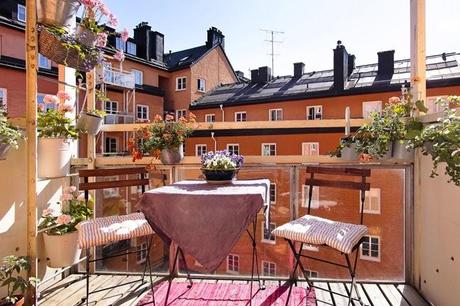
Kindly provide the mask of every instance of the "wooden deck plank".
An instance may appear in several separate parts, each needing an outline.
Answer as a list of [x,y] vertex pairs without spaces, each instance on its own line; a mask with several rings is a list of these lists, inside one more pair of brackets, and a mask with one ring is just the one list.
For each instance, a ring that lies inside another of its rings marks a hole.
[[75,282],[80,278],[81,278],[79,275],[73,274],[57,282],[53,283],[51,281],[51,284],[45,287],[41,287],[41,285],[38,289],[40,294],[40,299],[38,303],[39,305],[49,299],[53,296],[58,294],[67,287],[71,284]]
[[390,303],[394,306],[410,306],[399,291],[397,289],[394,285],[390,284],[379,284],[380,289],[382,290],[385,295],[390,301]]
[[[139,285],[139,283],[129,283],[131,284],[123,285],[121,286],[113,289],[107,292],[107,294],[97,302],[95,306],[107,306],[111,305],[117,301],[120,300],[130,292],[131,288],[135,288],[134,287]],[[139,276],[129,276],[121,278],[123,283],[131,282],[137,280],[141,279],[140,278]]]
[[332,294],[335,305],[340,306],[344,305],[344,306],[348,305],[349,298],[344,297],[348,295],[346,289],[342,283],[330,282],[328,283],[329,287],[333,293]]
[[[116,277],[108,277],[106,281],[102,284],[96,289],[102,289],[111,287],[116,286],[122,282],[128,277],[126,276],[118,276]],[[99,301],[102,300],[112,289],[109,289],[101,291],[91,294],[89,298],[89,304],[92,305],[96,304],[98,300]]]
[[[72,294],[66,294],[59,302],[59,303],[55,305],[75,305],[79,303],[81,301],[82,297],[85,297],[86,293],[86,289],[85,282],[83,282],[84,286],[83,286]],[[96,289],[103,288],[108,281],[113,277],[109,275],[98,275],[94,280],[90,282],[89,291],[91,292]],[[90,301],[92,296],[93,295],[90,295]]]
[[[76,292],[85,286],[86,283],[84,278],[80,280],[72,283],[68,286],[60,290],[57,293],[45,298],[41,301],[43,303],[40,305],[51,305],[49,306],[57,305],[69,295],[70,295]],[[90,284],[96,277],[97,276],[91,274],[90,279]]]
[[404,296],[411,306],[424,306],[429,305],[416,291],[412,286],[406,285],[401,284],[397,286],[398,291]]
[[364,289],[368,295],[371,302],[374,306],[391,306],[388,302],[385,297],[376,284],[363,284]]
[[334,305],[331,294],[328,292],[329,288],[326,282],[314,282],[316,299],[317,299],[317,305],[323,306],[330,305]]

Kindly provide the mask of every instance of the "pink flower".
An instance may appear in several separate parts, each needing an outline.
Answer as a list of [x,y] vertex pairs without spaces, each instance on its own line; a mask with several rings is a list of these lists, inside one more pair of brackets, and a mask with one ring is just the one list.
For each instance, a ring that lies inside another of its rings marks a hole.
[[107,6],[103,3],[101,2],[99,6],[99,8],[102,14],[106,16],[109,16],[111,13]]
[[72,217],[69,215],[64,214],[59,216],[58,216],[56,220],[56,223],[61,225],[65,225],[70,223],[72,221]]
[[76,186],[69,186],[65,188],[64,187],[64,192],[66,193],[70,193],[70,194],[75,192],[77,190]]
[[60,200],[64,202],[65,201],[71,200],[73,199],[73,195],[68,193],[63,193],[60,198]]
[[90,9],[92,9],[98,5],[99,3],[99,1],[97,0],[81,0],[80,2],[86,7]]
[[73,110],[73,106],[71,104],[65,103],[60,103],[58,106],[58,111],[62,113],[72,112]]
[[108,17],[109,19],[108,24],[113,27],[116,27],[118,24],[118,18],[112,13],[110,13]]
[[106,32],[102,32],[97,34],[97,39],[96,43],[97,47],[101,47],[102,48],[106,46],[107,42],[107,38],[108,36]]
[[55,213],[54,209],[50,208],[46,208],[48,209],[44,209],[42,213],[42,216],[45,217],[53,215]]
[[173,121],[174,120],[174,116],[173,116],[169,114],[167,114],[165,118],[165,121]]
[[401,102],[400,98],[395,96],[390,98],[389,99],[389,103],[392,104],[396,104],[400,102]]
[[37,105],[38,109],[38,110],[43,112],[45,108],[43,104],[42,105],[41,103]]
[[125,57],[123,50],[117,50],[114,55],[113,57],[116,61],[117,60],[121,62],[124,61]]
[[125,42],[127,41],[129,37],[129,33],[127,29],[125,27],[121,33],[120,32],[121,36],[121,39]]
[[43,99],[43,102],[46,104],[56,104],[60,102],[59,98],[55,95],[45,95]]
[[80,193],[77,198],[78,201],[85,201],[85,197],[84,193]]
[[60,90],[62,91],[58,91],[57,95],[56,95],[57,97],[60,101],[61,102],[69,101],[71,98],[71,97],[67,92]]

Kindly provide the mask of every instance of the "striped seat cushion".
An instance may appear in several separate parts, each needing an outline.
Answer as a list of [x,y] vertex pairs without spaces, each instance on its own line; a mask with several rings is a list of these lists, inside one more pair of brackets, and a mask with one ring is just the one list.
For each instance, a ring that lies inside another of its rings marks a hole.
[[272,232],[273,235],[295,241],[316,245],[327,245],[337,250],[347,254],[351,253],[353,248],[368,231],[367,227],[363,225],[358,225],[334,221],[310,215],[305,215],[305,216],[275,228]]
[[77,226],[79,237],[79,245],[82,249],[108,244],[119,241],[153,234],[154,232],[142,213],[134,213],[126,215],[103,217],[81,222]]

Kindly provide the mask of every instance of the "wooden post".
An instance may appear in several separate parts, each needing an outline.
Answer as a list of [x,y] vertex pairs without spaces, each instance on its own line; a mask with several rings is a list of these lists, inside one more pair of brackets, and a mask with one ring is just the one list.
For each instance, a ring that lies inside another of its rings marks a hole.
[[[31,270],[27,277],[36,277],[38,268],[37,257],[37,210],[36,206],[37,198],[36,190],[37,176],[37,127],[36,123],[37,117],[37,38],[36,15],[36,0],[26,0],[26,14],[27,18],[26,25],[26,41],[25,45],[26,65],[26,125],[27,141],[26,145],[27,159],[27,184],[26,188],[27,192],[27,254],[31,260]],[[26,293],[25,305],[36,305],[37,297],[33,288],[29,288]]]
[[426,101],[426,44],[425,21],[425,0],[410,0],[410,39],[411,43],[410,47],[411,53],[411,92],[414,99]]

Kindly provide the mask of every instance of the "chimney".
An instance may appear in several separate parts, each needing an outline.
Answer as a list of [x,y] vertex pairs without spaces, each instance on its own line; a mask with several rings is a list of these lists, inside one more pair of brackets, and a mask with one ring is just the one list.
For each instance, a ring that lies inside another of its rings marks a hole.
[[345,46],[343,46],[341,41],[339,40],[337,43],[336,49],[334,49],[334,68],[333,72],[334,76],[334,88],[339,91],[343,91],[346,82],[348,77],[348,54],[346,50]]
[[394,73],[394,55],[395,51],[393,50],[388,50],[390,51],[386,51],[378,52],[378,76],[382,77],[382,75],[386,79],[391,79]]
[[266,83],[272,79],[271,72],[271,68],[270,68],[267,66],[262,66],[264,67],[259,67],[258,72],[258,82],[261,83]]
[[225,43],[224,39],[225,37],[221,31],[215,27],[212,27],[207,30],[207,37],[206,46],[209,48],[211,48],[219,44],[224,48]]
[[151,27],[149,26],[147,22],[142,22],[138,24],[134,30],[134,39],[136,43],[136,56],[144,59],[148,61],[150,61],[151,55],[150,38]]
[[356,67],[355,63],[355,59],[356,59],[355,55],[350,55],[352,54],[348,55],[348,76],[350,76],[355,68]]
[[300,78],[304,74],[304,70],[305,64],[302,62],[297,62],[299,63],[294,63],[294,77],[296,78]]
[[156,31],[151,31],[150,34],[150,39],[149,39],[151,46],[150,51],[151,59],[154,59],[158,61],[163,62],[164,48],[164,36],[163,34]]
[[251,70],[251,83],[256,83],[258,82],[259,70],[257,69],[253,69],[255,70]]

